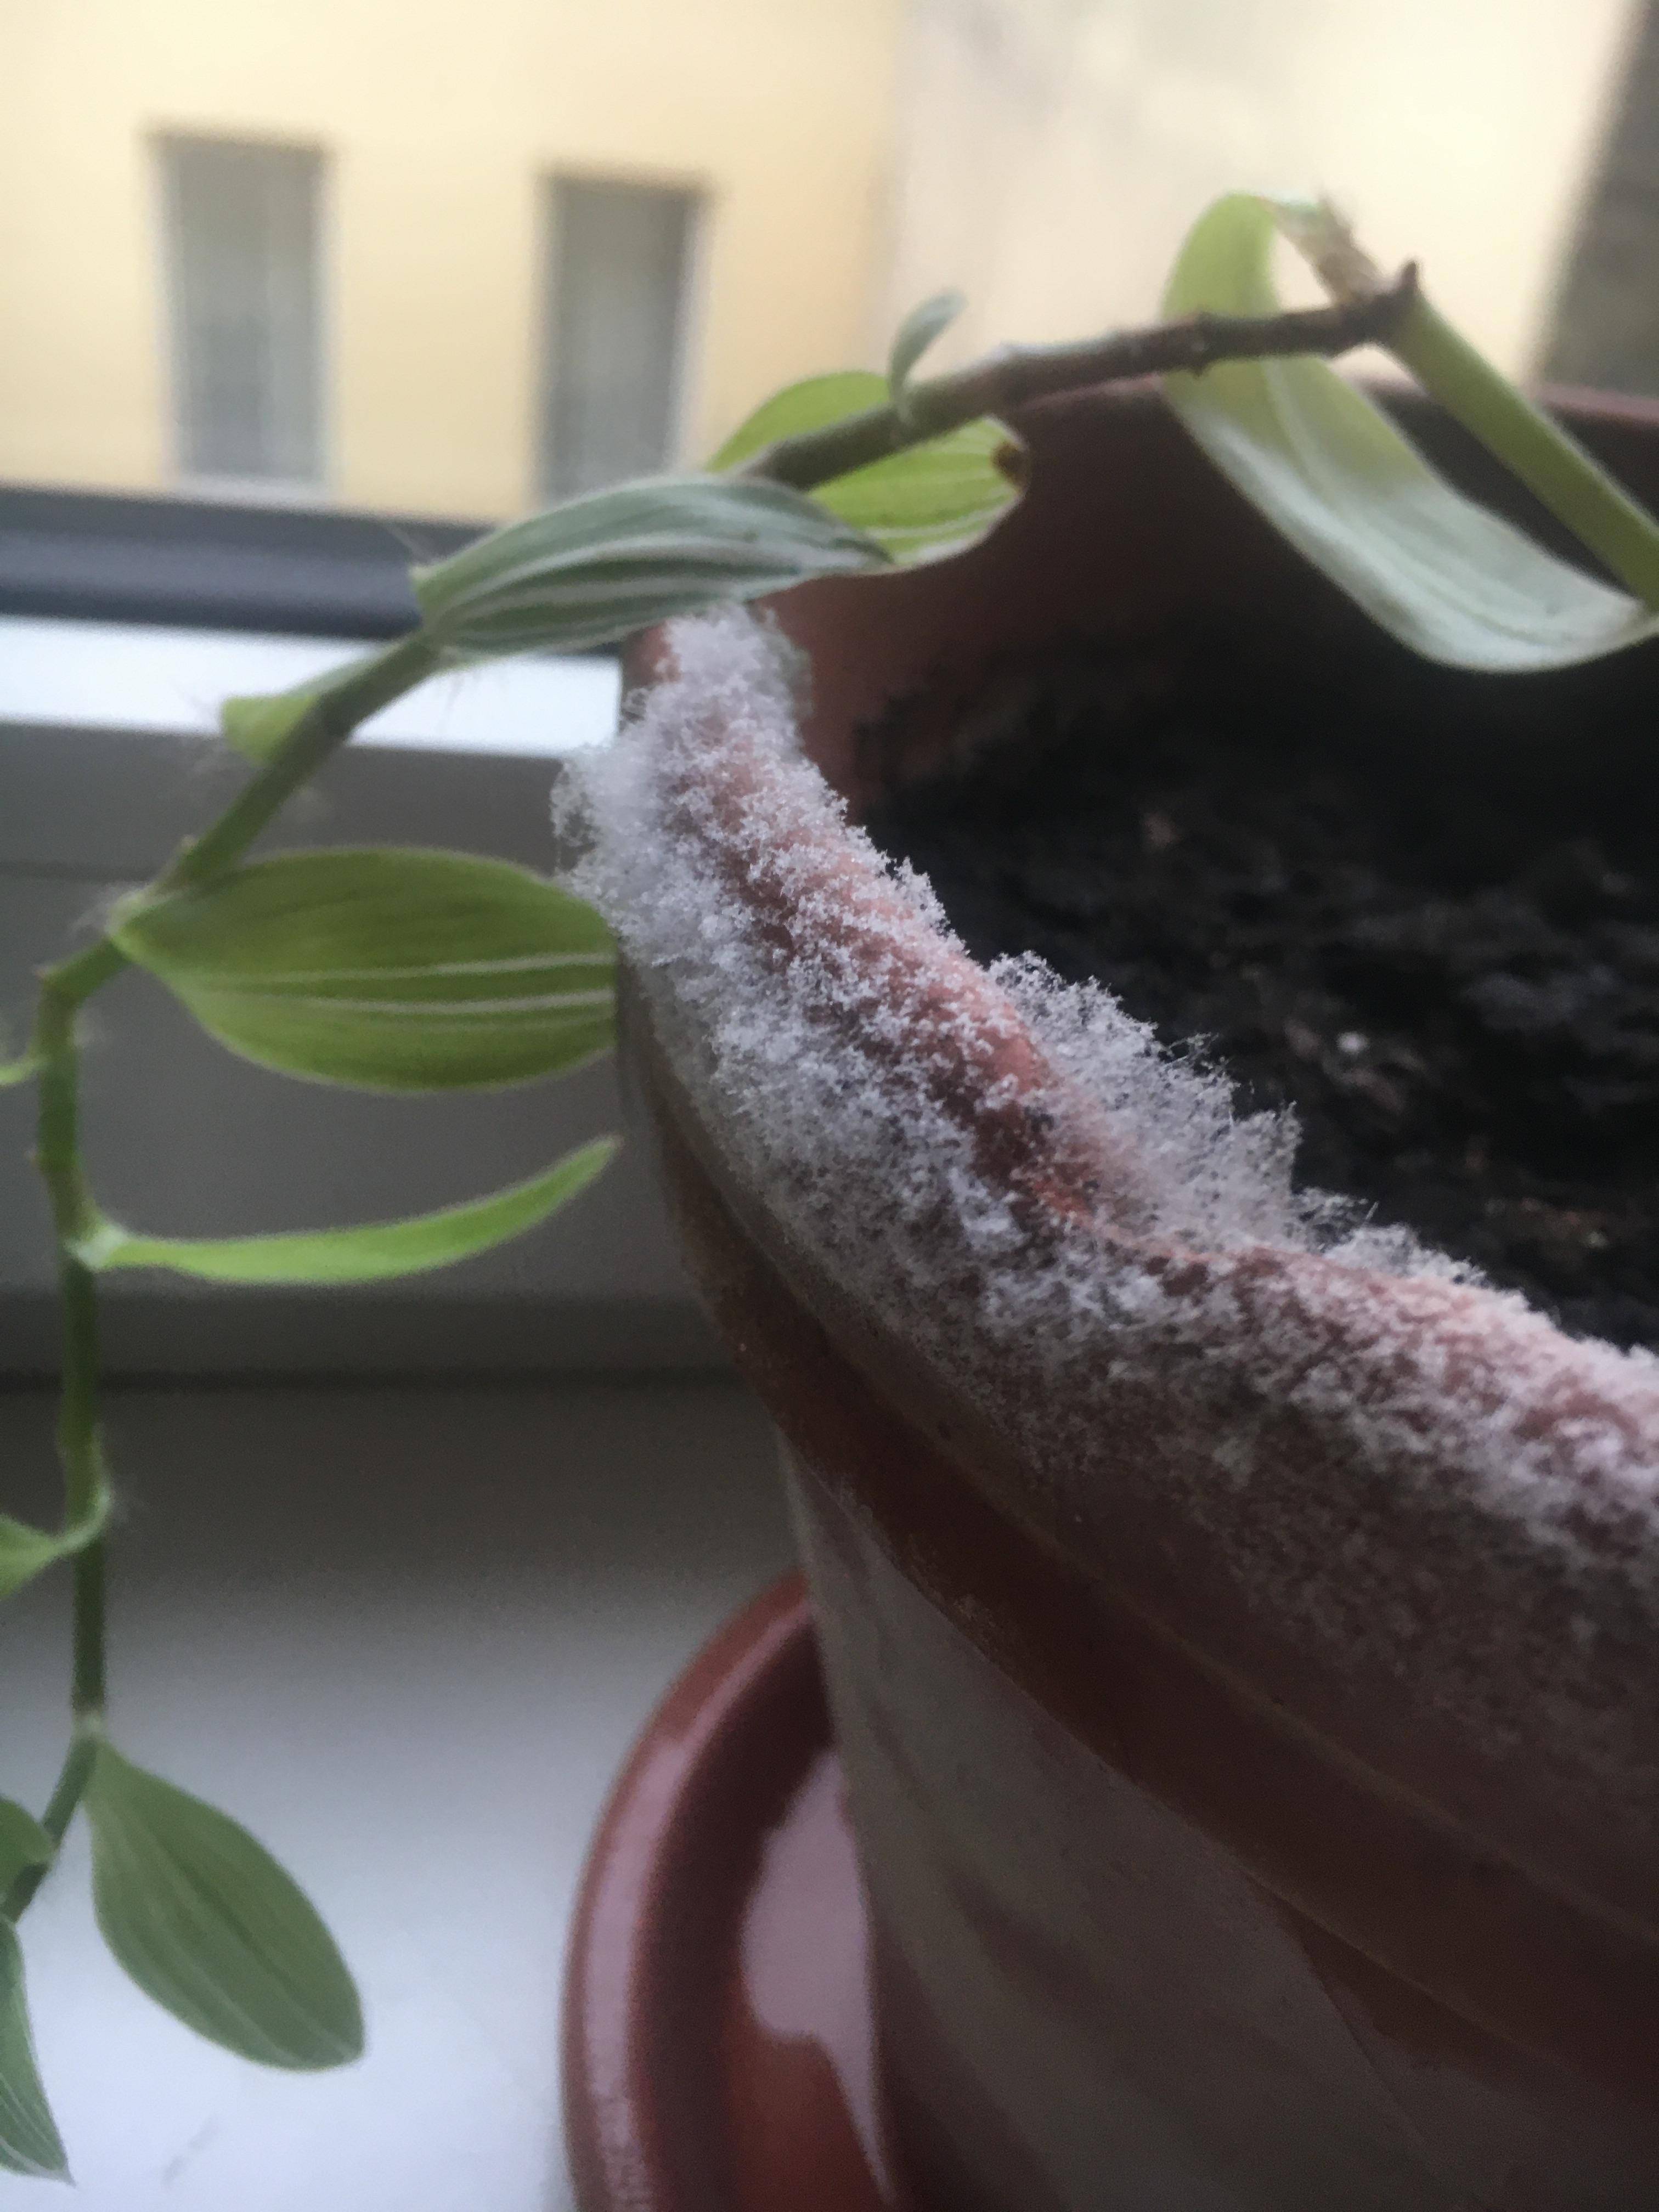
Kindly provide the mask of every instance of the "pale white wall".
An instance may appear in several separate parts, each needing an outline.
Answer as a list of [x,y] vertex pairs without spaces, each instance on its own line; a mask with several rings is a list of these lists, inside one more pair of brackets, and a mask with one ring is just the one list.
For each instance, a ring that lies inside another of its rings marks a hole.
[[946,344],[957,356],[1005,340],[1056,337],[1151,317],[1184,230],[1209,200],[1231,188],[1329,191],[1354,215],[1362,235],[1384,261],[1419,257],[1437,302],[1505,367],[1525,374],[1540,346],[1555,283],[1639,6],[1632,0],[911,0],[903,70],[888,319],[947,282],[969,292],[970,312]]

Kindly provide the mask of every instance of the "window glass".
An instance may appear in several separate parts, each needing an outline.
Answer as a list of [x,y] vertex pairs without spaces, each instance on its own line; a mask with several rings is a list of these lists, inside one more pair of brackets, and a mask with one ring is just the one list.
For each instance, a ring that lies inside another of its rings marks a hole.
[[545,495],[557,498],[661,468],[672,459],[696,203],[688,192],[634,185],[560,179],[550,184],[546,265],[546,334],[541,482]]
[[161,143],[172,344],[173,437],[179,470],[186,477],[316,485],[322,478],[319,239],[320,159],[310,149],[212,139],[169,138]]

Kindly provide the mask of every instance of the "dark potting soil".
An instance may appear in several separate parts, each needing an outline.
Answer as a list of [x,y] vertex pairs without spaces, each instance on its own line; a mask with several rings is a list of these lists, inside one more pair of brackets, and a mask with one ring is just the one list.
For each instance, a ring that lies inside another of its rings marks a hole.
[[[1066,979],[1097,977],[1167,1042],[1231,1073],[1243,1107],[1295,1107],[1304,1183],[1349,1194],[1528,1297],[1573,1333],[1659,1349],[1659,666],[1653,649],[1559,678],[1468,678],[1390,653],[1359,677],[1309,672],[1261,645],[1211,627],[1002,666],[950,722],[952,769],[890,796],[868,823],[878,844],[924,871],[976,957],[1034,950]],[[929,697],[895,709],[893,723],[937,726],[942,703]]]

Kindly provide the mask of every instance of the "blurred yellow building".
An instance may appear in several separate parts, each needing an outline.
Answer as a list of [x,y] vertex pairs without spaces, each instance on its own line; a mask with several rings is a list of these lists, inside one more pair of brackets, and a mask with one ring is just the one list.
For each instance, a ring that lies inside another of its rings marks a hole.
[[324,495],[348,505],[483,518],[518,512],[550,491],[707,452],[754,401],[793,376],[867,356],[880,290],[901,0],[0,0],[0,476],[28,483]]
[[[971,306],[940,359],[1015,338],[1058,337],[1149,316],[1186,225],[1215,193],[1238,187],[1335,192],[1382,258],[1420,256],[1437,299],[1508,368],[1615,380],[1659,375],[1659,308],[1654,222],[1659,148],[1629,123],[1659,77],[1653,10],[1632,0],[0,0],[0,477],[16,483],[299,499],[486,520],[598,482],[707,453],[761,396],[799,374],[875,359],[900,313],[943,283],[961,284]],[[1560,343],[1559,306],[1570,295],[1580,343]]]

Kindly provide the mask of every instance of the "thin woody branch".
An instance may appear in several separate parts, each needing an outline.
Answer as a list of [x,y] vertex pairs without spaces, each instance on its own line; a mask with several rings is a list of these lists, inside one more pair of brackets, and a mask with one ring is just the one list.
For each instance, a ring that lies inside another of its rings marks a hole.
[[1170,371],[1196,373],[1221,362],[1301,355],[1335,357],[1364,343],[1386,342],[1418,295],[1415,263],[1407,264],[1391,285],[1330,306],[1249,318],[1205,314],[1074,343],[1002,351],[960,371],[911,386],[902,407],[886,404],[777,442],[755,455],[738,473],[806,490],[988,415],[1009,413],[1045,398]]

